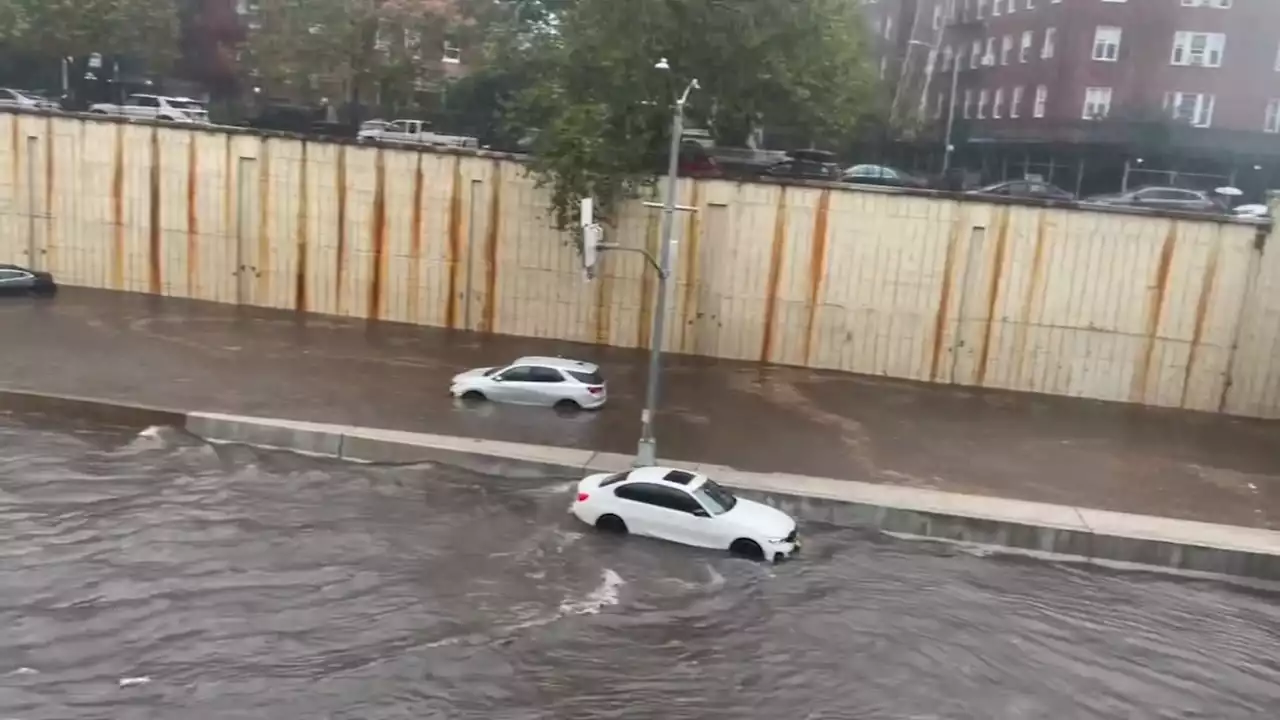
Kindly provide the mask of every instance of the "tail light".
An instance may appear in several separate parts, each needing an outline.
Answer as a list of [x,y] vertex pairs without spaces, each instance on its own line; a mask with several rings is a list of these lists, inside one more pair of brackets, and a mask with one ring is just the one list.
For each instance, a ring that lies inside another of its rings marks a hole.
[[589,497],[588,493],[579,492],[577,496],[577,502],[585,502]]
[[601,395],[604,391],[604,386],[592,386],[587,388],[588,392],[593,395]]

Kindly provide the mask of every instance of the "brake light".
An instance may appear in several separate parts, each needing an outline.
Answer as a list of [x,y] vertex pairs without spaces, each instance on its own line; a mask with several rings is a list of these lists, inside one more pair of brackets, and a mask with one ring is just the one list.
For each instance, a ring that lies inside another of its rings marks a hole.
[[604,391],[604,386],[592,386],[587,388],[588,392],[593,395],[601,395]]
[[577,496],[577,502],[585,502],[589,497],[588,493],[579,492]]

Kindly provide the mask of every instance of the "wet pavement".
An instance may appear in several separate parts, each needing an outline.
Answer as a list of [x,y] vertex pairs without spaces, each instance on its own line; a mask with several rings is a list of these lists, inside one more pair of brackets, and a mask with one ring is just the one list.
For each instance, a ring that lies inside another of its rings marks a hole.
[[560,479],[513,481],[428,465],[397,467],[357,465],[235,446],[215,447],[166,429],[141,435],[25,425],[0,420],[0,717],[28,720],[217,720],[276,718],[506,720],[653,718],[668,720],[959,720],[1270,719],[1280,704],[1280,604],[1274,590],[970,555],[951,548],[898,542],[845,529],[807,525],[804,557],[775,567],[636,538],[612,538],[584,530],[566,511],[572,484]]
[[[244,308],[159,297],[69,288],[53,301],[14,300],[0,305],[0,386],[190,409],[362,425],[628,453],[635,451],[647,355],[642,351]],[[938,386],[839,373],[667,355],[658,437],[662,457],[728,465],[744,470],[789,472],[1251,526],[1280,530],[1280,423],[1061,398]],[[610,405],[600,412],[563,417],[542,409],[496,406],[466,407],[447,397],[447,382],[455,372],[531,354],[558,354],[599,362],[610,383]]]

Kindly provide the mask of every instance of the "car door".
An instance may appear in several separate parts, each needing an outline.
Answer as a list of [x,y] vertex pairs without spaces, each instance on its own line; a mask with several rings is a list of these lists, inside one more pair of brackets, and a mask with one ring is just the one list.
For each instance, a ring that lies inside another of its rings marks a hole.
[[528,387],[530,394],[530,401],[542,405],[551,406],[568,397],[567,392],[568,384],[565,380],[564,376],[558,369],[541,366],[531,366],[530,371],[530,377]]
[[28,272],[12,269],[0,269],[0,295],[24,295],[29,293],[33,283],[33,276]]
[[495,375],[493,385],[486,393],[487,397],[492,401],[519,404],[527,404],[531,402],[533,394],[529,387],[532,383],[532,368],[528,366],[511,366]]
[[686,492],[654,483],[637,482],[621,486],[614,491],[615,497],[619,499],[619,513],[632,533],[689,545],[703,545],[693,527],[695,522],[706,520],[708,518],[695,517],[693,509],[702,507]]

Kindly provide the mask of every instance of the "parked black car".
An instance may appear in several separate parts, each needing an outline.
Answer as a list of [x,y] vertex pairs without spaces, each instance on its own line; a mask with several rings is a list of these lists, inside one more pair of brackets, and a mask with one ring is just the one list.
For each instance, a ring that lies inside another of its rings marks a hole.
[[820,150],[806,149],[789,151],[786,159],[775,164],[766,171],[768,176],[818,180],[839,181],[841,172],[840,167],[836,162],[834,153]]
[[1014,197],[1059,200],[1069,201],[1074,199],[1074,194],[1051,184],[1042,181],[1030,180],[1011,180],[990,185],[967,193],[971,195],[987,195],[1005,197]]
[[25,269],[19,266],[8,264],[0,264],[0,295],[7,296],[51,296],[57,293],[57,286],[51,273]]
[[842,174],[842,180],[847,183],[877,185],[893,187],[926,188],[928,184],[925,180],[893,167],[873,164],[858,164],[846,169]]

